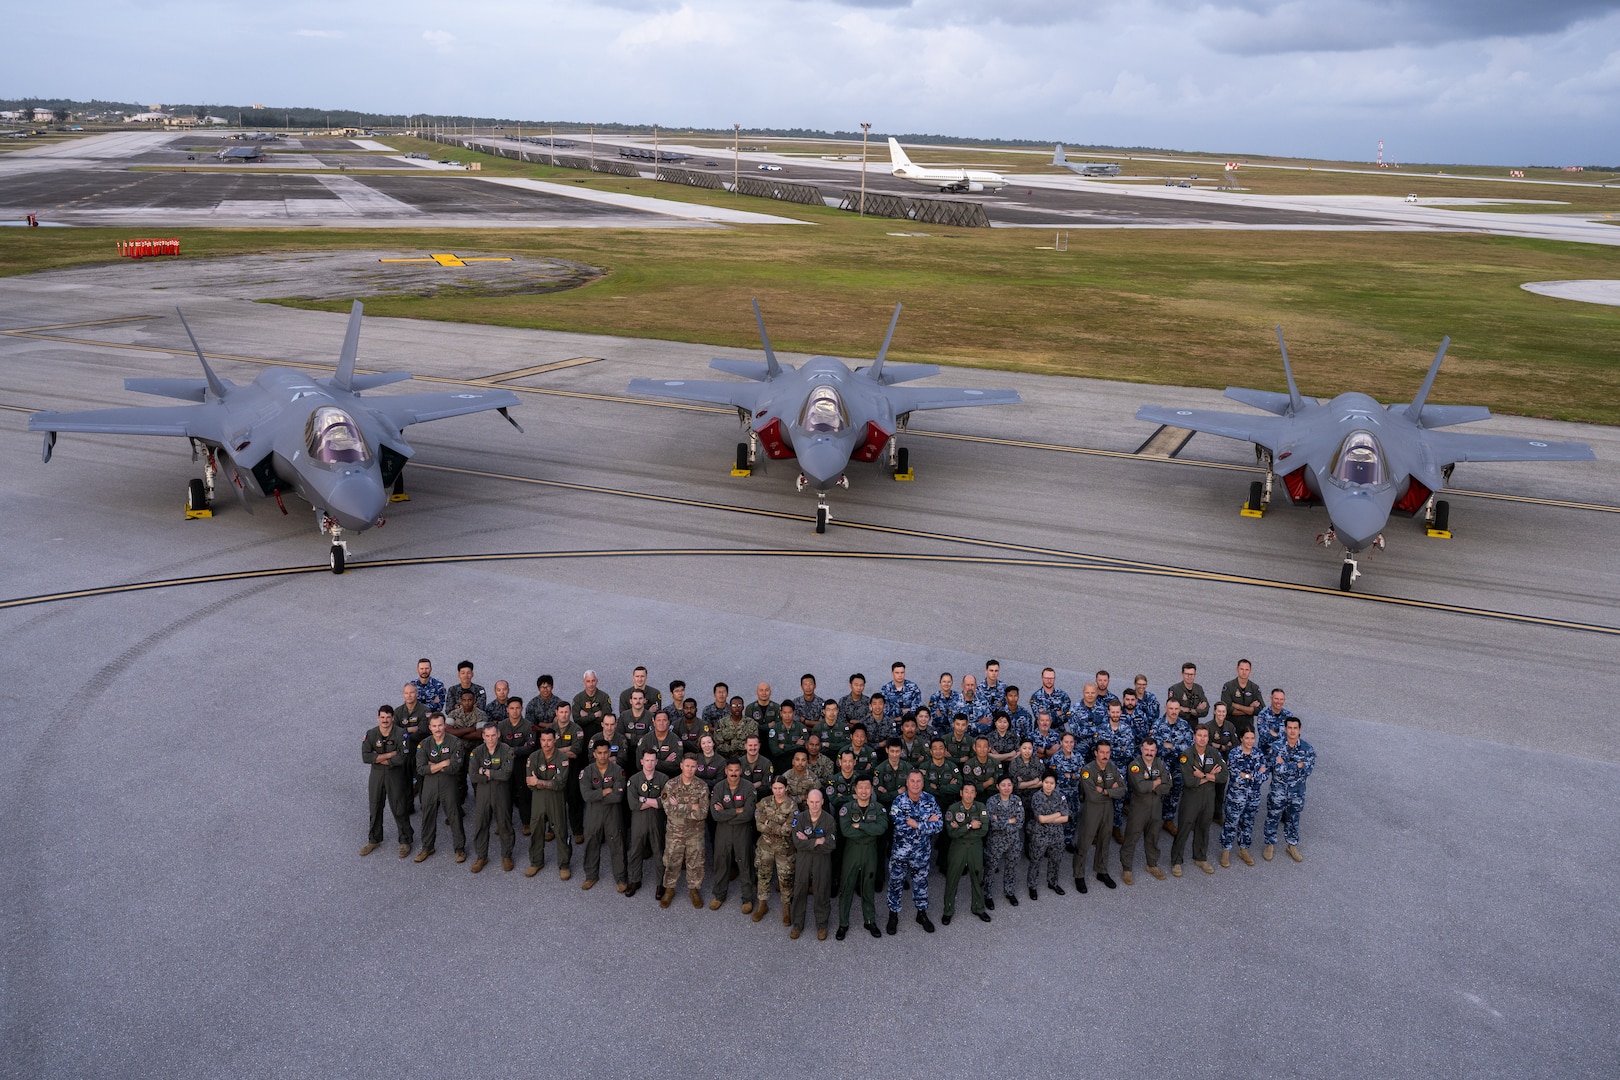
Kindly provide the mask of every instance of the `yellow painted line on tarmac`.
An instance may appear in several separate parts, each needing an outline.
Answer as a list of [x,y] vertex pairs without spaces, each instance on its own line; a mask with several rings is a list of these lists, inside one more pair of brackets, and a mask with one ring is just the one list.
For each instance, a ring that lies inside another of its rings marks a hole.
[[133,315],[121,317],[16,328],[0,331],[7,334],[33,334],[44,331],[59,330],[94,326],[109,325],[160,318],[154,315]]
[[493,384],[505,383],[517,379],[601,362],[603,358],[582,356],[568,359],[500,373],[484,377],[481,381]]
[[[1207,469],[1263,474],[1256,466],[1076,446],[997,437],[907,429],[908,436],[1113,459],[1161,463]],[[694,412],[735,415],[736,410],[730,407],[667,401],[631,396],[505,384],[502,380],[524,377],[510,372],[462,379],[416,374],[413,381],[443,385],[500,387],[518,393]],[[1620,506],[1485,492],[1468,489],[1448,488],[1442,494],[1522,503],[1532,505],[1620,514]],[[136,350],[169,354],[189,352],[183,347],[167,347],[72,338],[24,330],[5,330],[1,334],[93,347]],[[318,371],[335,371],[330,364],[205,352],[206,358],[269,366],[279,366]],[[357,369],[357,373],[374,373],[382,369]],[[569,361],[562,361],[560,366],[575,366]],[[593,358],[573,358],[582,361]]]
[[[432,565],[623,558],[803,558],[957,565],[1018,567],[1181,577],[1210,582],[1253,585],[1419,609],[1608,636],[1620,637],[1620,628],[1466,606],[1357,593],[1224,574],[1142,566],[1133,568],[1099,565],[1090,560],[1058,560],[1031,558],[867,551],[832,551],[810,548],[753,549],[665,548],[512,552],[405,557],[348,563],[347,572]],[[0,610],[194,585],[328,573],[328,566],[313,565],[222,573],[91,588],[0,601]]]

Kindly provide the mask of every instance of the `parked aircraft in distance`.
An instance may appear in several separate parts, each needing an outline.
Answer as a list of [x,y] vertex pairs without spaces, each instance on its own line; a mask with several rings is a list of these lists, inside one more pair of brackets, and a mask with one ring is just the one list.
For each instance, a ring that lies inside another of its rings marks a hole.
[[1082,176],[1119,176],[1122,172],[1122,167],[1116,163],[1071,162],[1067,159],[1063,144],[1057,144],[1054,148],[1053,165],[1064,167]]
[[954,168],[927,167],[913,163],[894,137],[888,139],[891,156],[892,175],[900,179],[952,193],[996,191],[1006,186],[1007,180],[1001,174],[989,171]]

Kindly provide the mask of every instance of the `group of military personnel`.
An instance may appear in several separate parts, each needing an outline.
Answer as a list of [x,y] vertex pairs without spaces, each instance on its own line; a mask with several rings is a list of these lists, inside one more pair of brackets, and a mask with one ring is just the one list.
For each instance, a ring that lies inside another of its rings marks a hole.
[[649,860],[660,906],[670,906],[684,877],[690,902],[719,909],[739,880],[742,912],[762,921],[774,879],[793,939],[813,916],[819,939],[826,939],[837,894],[837,939],[844,940],[858,898],[866,931],[879,938],[875,895],[886,888],[888,934],[895,934],[908,887],[918,923],[931,934],[929,879],[936,864],[946,878],[941,922],[953,921],[961,878],[968,877],[971,914],[989,923],[998,881],[1006,904],[1018,906],[1018,861],[1025,859],[1024,888],[1037,901],[1042,871],[1049,891],[1061,896],[1060,865],[1068,853],[1076,890],[1087,892],[1086,858],[1098,883],[1116,889],[1109,865],[1117,846],[1123,884],[1133,885],[1136,848],[1141,846],[1147,873],[1162,881],[1160,832],[1171,835],[1170,874],[1181,877],[1188,846],[1194,866],[1211,875],[1209,830],[1218,825],[1219,866],[1231,867],[1232,850],[1249,867],[1255,823],[1264,805],[1262,859],[1272,860],[1280,833],[1288,856],[1299,863],[1299,825],[1315,754],[1280,688],[1263,698],[1246,659],[1212,702],[1189,661],[1160,703],[1141,674],[1115,694],[1107,670],[1085,684],[1078,701],[1056,686],[1056,670],[1047,667],[1027,704],[990,659],[983,677],[943,675],[928,698],[897,661],[882,689],[868,695],[864,674],[851,675],[847,695],[822,699],[813,674],[800,678],[800,696],[775,701],[769,683],[758,683],[752,702],[715,683],[712,703],[700,708],[681,679],[670,682],[668,701],[640,666],[615,704],[589,670],[572,700],[558,696],[552,675],[541,675],[526,702],[501,679],[490,696],[465,660],[448,688],[422,658],[398,705],[382,705],[361,747],[369,776],[370,830],[362,857],[382,846],[385,806],[397,822],[400,859],[417,843],[411,815],[421,806],[420,863],[435,854],[441,817],[449,827],[457,863],[467,860],[464,803],[472,792],[474,874],[488,866],[491,830],[500,841],[502,870],[514,871],[517,827],[529,839],[527,877],[544,869],[551,844],[561,880],[571,879],[574,847],[583,845],[583,889],[597,885],[605,846],[618,893],[637,895]]

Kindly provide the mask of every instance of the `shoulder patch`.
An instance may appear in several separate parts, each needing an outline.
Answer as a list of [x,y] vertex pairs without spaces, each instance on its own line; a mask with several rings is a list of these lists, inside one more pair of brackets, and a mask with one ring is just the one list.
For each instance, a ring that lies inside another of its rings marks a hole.
[[1082,778],[1089,778],[1089,771],[1082,771]]
[[1186,755],[1181,755],[1179,760],[1184,763],[1188,760],[1187,759]]
[[1134,773],[1140,771],[1139,767],[1135,765],[1130,766],[1130,771]]

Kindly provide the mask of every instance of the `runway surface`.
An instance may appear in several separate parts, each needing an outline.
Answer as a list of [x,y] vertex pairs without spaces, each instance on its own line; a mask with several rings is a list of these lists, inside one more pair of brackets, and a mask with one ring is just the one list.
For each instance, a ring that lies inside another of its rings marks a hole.
[[[1214,392],[958,370],[940,382],[1018,388],[1026,404],[922,416],[909,438],[916,481],[858,467],[820,537],[784,463],[746,480],[727,476],[738,425],[726,412],[630,399],[630,377],[697,377],[715,351],[699,345],[368,318],[359,367],[412,369],[420,386],[503,385],[519,393],[526,436],[481,415],[412,428],[411,501],[391,507],[386,527],[353,537],[351,573],[331,576],[307,506],[222,502],[213,520],[181,520],[190,462],[183,440],[64,436],[46,466],[27,410],[159,402],[122,391],[123,377],[193,375],[176,301],[224,376],[247,382],[270,361],[331,368],[344,316],[279,309],[214,293],[77,283],[58,277],[0,279],[0,644],[21,700],[6,722],[15,765],[5,772],[0,1007],[11,1076],[209,1075],[335,1075],[574,1072],[670,1077],[778,1069],[815,1037],[826,1069],[848,1076],[901,1060],[908,1074],[971,1075],[1097,1060],[1084,1071],[1211,1076],[1607,1076],[1615,1059],[1616,865],[1602,854],[1620,802],[1610,716],[1620,575],[1607,543],[1620,508],[1620,431],[1501,417],[1476,428],[1590,441],[1597,463],[1458,467],[1449,542],[1400,521],[1352,595],[1336,592],[1337,557],[1310,544],[1325,518],[1280,506],[1259,522],[1239,517],[1253,459],[1245,447],[1199,435],[1172,461],[1135,453],[1154,429],[1130,419],[1139,403],[1214,405]],[[1046,663],[1073,694],[1098,666],[1163,690],[1191,658],[1212,694],[1246,656],[1262,686],[1283,685],[1320,757],[1304,817],[1302,866],[1286,860],[1022,905],[924,935],[906,911],[896,938],[790,942],[775,915],[755,925],[731,902],[718,914],[578,888],[553,874],[469,874],[441,852],[422,866],[394,858],[393,838],[367,860],[361,735],[424,654],[447,680],[462,657],[526,695],[544,671],[570,696],[590,666],[615,696],[639,662],[654,680],[791,688],[806,669],[837,694],[852,670],[879,679],[897,657],[925,687],[940,670],[979,673],[990,655],[1028,692]],[[481,1001],[539,1020],[468,1034]],[[1136,1023],[1152,1037],[1145,1063],[1125,1048]],[[743,1010],[751,1035],[727,1035],[716,1017]]]

